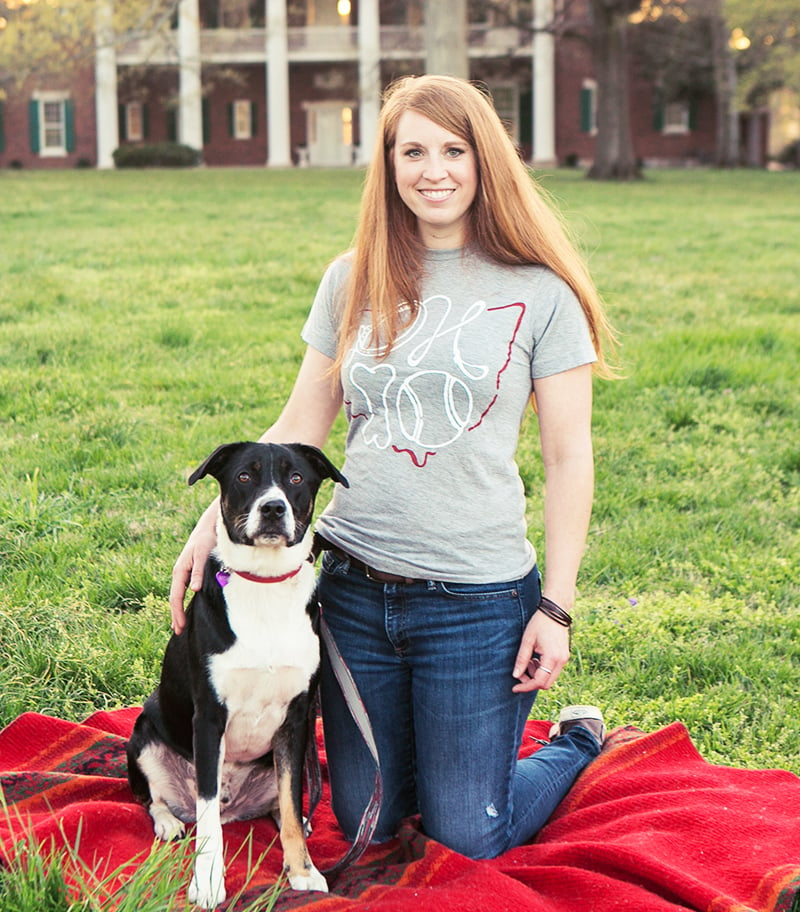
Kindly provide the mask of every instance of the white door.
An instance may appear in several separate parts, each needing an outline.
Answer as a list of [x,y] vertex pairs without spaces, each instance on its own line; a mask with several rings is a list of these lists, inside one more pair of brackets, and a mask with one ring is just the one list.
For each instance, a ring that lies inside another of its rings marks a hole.
[[352,107],[341,102],[326,102],[314,103],[307,103],[307,129],[309,164],[313,166],[342,166],[351,165],[353,158],[352,135]]

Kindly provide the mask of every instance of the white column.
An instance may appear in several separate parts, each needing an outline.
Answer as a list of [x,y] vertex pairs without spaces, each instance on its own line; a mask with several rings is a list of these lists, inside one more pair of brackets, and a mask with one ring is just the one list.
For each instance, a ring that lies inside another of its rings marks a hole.
[[267,165],[273,167],[286,167],[292,165],[291,152],[289,79],[288,42],[286,0],[266,0],[266,61],[267,134],[268,148]]
[[116,53],[114,45],[113,18],[113,0],[98,0],[96,11],[95,99],[96,119],[97,169],[114,169],[113,151],[117,148],[119,139],[117,81]]
[[373,152],[380,109],[381,83],[380,58],[380,31],[379,0],[360,0],[359,7],[358,37],[359,55],[359,147],[358,164],[368,164]]
[[532,161],[541,166],[551,166],[556,163],[555,134],[555,42],[552,30],[553,18],[553,0],[535,0],[534,16],[533,63],[533,144]]
[[178,11],[179,94],[179,108],[178,133],[180,142],[198,150],[203,149],[201,71],[199,5],[198,0],[179,0]]

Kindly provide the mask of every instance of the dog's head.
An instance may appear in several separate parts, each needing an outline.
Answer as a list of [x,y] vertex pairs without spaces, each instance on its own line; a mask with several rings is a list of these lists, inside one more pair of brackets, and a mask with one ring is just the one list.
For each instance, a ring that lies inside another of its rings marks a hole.
[[347,480],[319,449],[305,444],[267,444],[252,442],[241,442],[221,445],[188,478],[190,486],[209,474],[219,482],[222,520],[229,537],[234,544],[251,545],[293,546],[303,540],[311,522],[316,494],[323,479],[329,478],[349,488]]

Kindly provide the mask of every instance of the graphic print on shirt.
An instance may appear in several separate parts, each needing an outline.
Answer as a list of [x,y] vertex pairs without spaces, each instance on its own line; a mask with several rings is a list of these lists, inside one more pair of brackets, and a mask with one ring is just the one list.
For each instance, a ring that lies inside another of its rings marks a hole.
[[[482,424],[496,402],[503,375],[510,361],[513,347],[525,310],[525,304],[519,303],[490,307],[483,301],[477,301],[466,309],[455,308],[447,295],[436,295],[421,302],[416,320],[398,338],[388,360],[379,360],[379,351],[369,346],[369,326],[363,326],[344,366],[351,389],[347,405],[349,421],[360,422],[358,430],[367,446],[406,454],[417,467],[424,467],[430,458]],[[504,344],[489,345],[489,340],[504,339]]]

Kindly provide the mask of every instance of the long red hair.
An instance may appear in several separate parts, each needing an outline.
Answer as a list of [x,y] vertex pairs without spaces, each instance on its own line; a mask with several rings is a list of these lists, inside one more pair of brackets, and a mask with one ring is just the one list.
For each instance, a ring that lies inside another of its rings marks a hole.
[[380,117],[375,150],[366,177],[353,247],[351,276],[345,288],[337,362],[337,375],[368,309],[371,315],[372,345],[387,354],[402,329],[416,317],[425,250],[417,230],[416,219],[400,198],[394,178],[393,155],[398,122],[403,113],[411,109],[468,142],[474,152],[478,169],[478,189],[470,213],[466,243],[497,262],[512,265],[526,264],[547,266],[573,289],[584,310],[598,359],[596,367],[602,374],[612,374],[604,353],[615,340],[596,289],[583,260],[560,219],[524,165],[487,95],[467,81],[447,76],[402,77],[387,88]]

